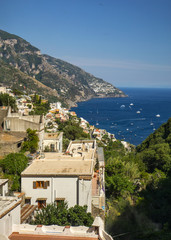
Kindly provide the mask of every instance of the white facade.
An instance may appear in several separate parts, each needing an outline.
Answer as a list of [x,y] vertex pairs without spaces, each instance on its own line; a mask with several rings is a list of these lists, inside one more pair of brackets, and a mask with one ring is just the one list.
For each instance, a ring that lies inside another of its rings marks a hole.
[[43,141],[42,150],[45,151],[47,147],[50,150],[48,151],[60,152],[61,154],[62,150],[63,137],[63,133],[44,133],[44,137]]
[[92,196],[92,182],[94,170],[95,160],[95,156],[96,146],[95,141],[89,140],[85,141],[79,141],[71,142],[67,150],[67,154],[61,153],[45,153],[45,157],[42,159],[35,159],[30,166],[23,171],[21,175],[21,182],[22,190],[25,194],[26,198],[30,199],[30,204],[37,205],[52,203],[56,200],[56,201],[65,200],[68,204],[69,207],[75,206],[76,204],[81,206],[86,205],[88,206],[88,211],[91,212]]
[[5,196],[8,192],[8,179],[0,179],[0,196]]
[[9,108],[7,117],[4,118],[4,131],[23,132],[27,132],[25,131],[29,128],[37,131],[37,134],[39,138],[39,149],[41,152],[42,148],[43,141],[44,135],[44,116],[36,115],[22,116],[22,114],[20,113],[13,113],[11,112],[11,108]]
[[0,89],[0,93],[3,93],[1,94],[7,93],[6,87],[1,86]]
[[15,197],[0,197],[0,231],[1,235],[9,236],[12,232],[12,228],[13,224],[20,224],[20,213],[21,209],[20,204],[21,204],[21,200]]
[[61,102],[57,102],[55,103],[50,103],[51,110],[52,109],[57,109],[61,110]]
[[[56,176],[52,177],[22,177],[22,192],[24,192],[26,197],[31,197],[31,199],[30,204],[35,205],[37,205],[39,201],[46,201],[46,204],[52,203],[56,200],[64,200],[68,203],[68,207],[72,207],[78,204],[78,205],[82,206],[87,205],[88,207],[88,211],[91,212],[91,204],[92,198],[91,194],[92,188],[92,183],[91,179],[89,180],[79,179],[79,178],[75,176],[71,177],[63,177]],[[33,182],[34,182],[38,181],[45,182],[49,181],[49,186],[46,187],[48,188],[35,188],[34,190]]]

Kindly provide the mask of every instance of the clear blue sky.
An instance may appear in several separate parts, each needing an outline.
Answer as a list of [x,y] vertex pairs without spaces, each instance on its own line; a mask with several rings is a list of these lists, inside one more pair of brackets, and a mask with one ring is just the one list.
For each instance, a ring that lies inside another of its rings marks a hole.
[[41,52],[65,60],[78,66],[98,77],[100,77],[118,87],[171,87],[171,0],[6,0],[1,2],[0,11],[0,29],[20,36],[28,41],[33,45],[39,48]]

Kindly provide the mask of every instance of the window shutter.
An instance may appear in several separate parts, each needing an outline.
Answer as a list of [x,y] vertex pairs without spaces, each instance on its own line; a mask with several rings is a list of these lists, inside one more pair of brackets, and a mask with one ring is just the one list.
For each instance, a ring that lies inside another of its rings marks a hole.
[[33,189],[36,189],[36,182],[33,182]]
[[47,189],[47,182],[45,180],[44,185],[44,189]]
[[46,181],[47,185],[47,187],[50,186],[50,182],[48,181]]

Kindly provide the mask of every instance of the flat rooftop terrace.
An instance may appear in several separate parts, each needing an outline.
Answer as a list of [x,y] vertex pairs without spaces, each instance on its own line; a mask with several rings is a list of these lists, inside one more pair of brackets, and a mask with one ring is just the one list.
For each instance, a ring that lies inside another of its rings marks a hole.
[[8,143],[11,144],[9,143],[14,143],[22,141],[26,136],[26,133],[22,134],[24,133],[7,132],[1,132],[0,135],[0,144]]
[[53,140],[51,139],[55,140],[60,138],[59,137],[63,134],[60,132],[56,132],[58,133],[44,133],[44,140]]
[[32,240],[43,239],[53,239],[60,240],[58,239],[65,240],[70,240],[68,239],[77,240],[84,240],[88,239],[90,240],[94,240],[98,239],[98,235],[92,230],[91,230],[87,227],[82,226],[76,227],[69,227],[53,225],[49,226],[40,226],[24,224],[19,224],[21,225],[14,225],[13,229],[14,231],[10,237],[9,235],[9,240],[16,240],[20,239],[25,240],[34,239]]
[[79,157],[75,157],[59,154],[61,153],[45,153],[45,158],[41,159],[37,159],[33,160],[33,161],[30,166],[29,166],[22,172],[21,176],[28,176],[39,175],[43,176],[58,175],[91,175],[93,174],[93,170],[94,162],[92,159],[87,160],[83,160],[83,159]]
[[38,175],[45,176],[56,175],[54,176],[61,175],[73,175],[77,176],[84,175],[89,175],[89,176],[93,174],[93,172],[95,161],[94,157],[95,153],[94,141],[88,140],[90,141],[78,141],[70,142],[69,146],[66,153],[60,153],[52,152],[44,153],[43,156],[38,159],[33,160],[33,161],[30,166],[29,166],[22,172],[21,176],[33,176]]

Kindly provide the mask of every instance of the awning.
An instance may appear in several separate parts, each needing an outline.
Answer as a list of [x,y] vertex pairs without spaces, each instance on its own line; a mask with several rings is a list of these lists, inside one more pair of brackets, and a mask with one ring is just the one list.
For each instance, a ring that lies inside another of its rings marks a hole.
[[60,201],[61,200],[62,201],[63,200],[64,202],[65,198],[55,198],[56,201]]
[[79,176],[79,180],[91,180],[92,178],[92,176]]
[[48,199],[46,198],[37,198],[36,202],[37,201],[44,201]]

